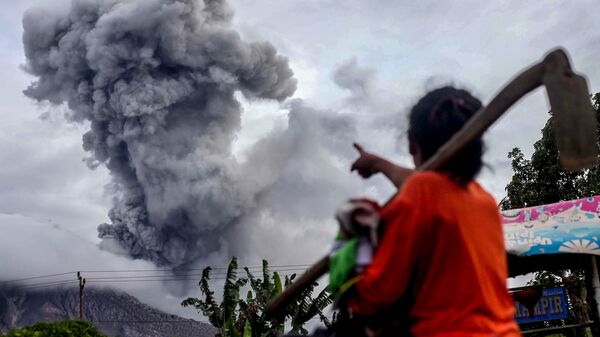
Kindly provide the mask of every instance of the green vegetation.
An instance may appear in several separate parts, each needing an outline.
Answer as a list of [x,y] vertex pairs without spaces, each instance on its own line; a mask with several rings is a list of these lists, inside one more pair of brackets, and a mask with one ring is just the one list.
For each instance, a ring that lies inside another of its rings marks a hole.
[[[534,144],[534,151],[530,159],[526,159],[519,148],[515,148],[507,155],[512,161],[512,167],[514,174],[511,181],[506,187],[507,195],[500,204],[502,210],[519,208],[587,197],[600,194],[600,165],[589,169],[571,172],[563,170],[560,165],[552,127],[554,120],[550,112],[550,117],[542,131],[542,138]],[[526,329],[550,327],[589,321],[589,305],[584,302],[587,295],[585,285],[585,273],[581,270],[567,270],[565,271],[543,271],[537,272],[530,284],[540,285],[546,287],[566,287],[570,314],[568,319],[549,322],[531,323],[526,325]],[[598,122],[597,128],[600,136],[600,92],[592,97],[592,101]],[[574,329],[565,332],[567,336],[587,336],[585,329]],[[546,335],[541,332],[540,336]]]
[[[554,134],[552,126],[554,122],[551,112],[550,117],[542,131],[542,138],[534,144],[534,152],[529,160],[525,158],[520,148],[515,148],[507,155],[512,161],[512,167],[514,174],[511,181],[506,187],[507,195],[501,202],[502,210],[552,203],[564,200],[571,200],[600,194],[600,165],[590,169],[571,172],[563,170],[559,163],[558,152],[554,140]],[[596,116],[600,126],[600,93],[596,93],[592,98],[593,107],[597,112]],[[600,136],[600,127],[597,127],[598,131]]]
[[[269,337],[284,334],[285,323],[267,319],[265,313],[268,302],[293,282],[295,274],[290,277],[286,276],[283,285],[278,272],[270,273],[267,261],[263,260],[262,279],[254,276],[248,268],[244,268],[247,277],[237,278],[237,260],[234,256],[228,267],[225,284],[223,290],[223,301],[218,305],[209,284],[211,267],[207,267],[203,271],[199,286],[204,299],[188,298],[182,302],[182,307],[192,306],[209,319],[210,323],[219,330],[219,337]],[[326,288],[313,299],[312,295],[317,285],[315,282],[310,288],[306,290],[287,308],[285,316],[291,327],[290,333],[307,335],[308,331],[304,328],[304,324],[317,315],[326,326],[331,324],[322,311],[333,301],[330,293]],[[250,288],[245,297],[241,298],[240,291],[249,283]]]
[[48,323],[42,322],[37,323],[32,326],[12,330],[6,335],[0,333],[0,337],[105,337],[107,336],[101,333],[90,322],[75,320],[71,320],[69,321],[64,321]]

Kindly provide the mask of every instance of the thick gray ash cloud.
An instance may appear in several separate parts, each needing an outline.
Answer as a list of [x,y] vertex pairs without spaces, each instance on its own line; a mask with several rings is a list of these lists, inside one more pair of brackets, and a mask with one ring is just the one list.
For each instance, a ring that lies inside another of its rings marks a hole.
[[23,18],[24,33],[23,40],[27,61],[24,69],[37,78],[23,93],[35,100],[67,105],[72,110],[70,117],[74,122],[89,121],[90,129],[83,137],[83,146],[90,154],[88,166],[107,165],[112,177],[111,188],[115,196],[109,215],[111,223],[99,225],[98,230],[105,247],[122,249],[132,257],[150,260],[160,265],[183,266],[220,248],[221,233],[256,206],[258,196],[266,185],[246,182],[243,169],[231,154],[232,143],[240,126],[241,107],[234,94],[239,91],[250,99],[259,98],[282,101],[295,93],[296,81],[285,57],[280,56],[270,43],[246,43],[230,25],[233,13],[223,0],[205,0],[203,4],[192,0],[146,0],[142,1],[96,0],[74,0],[67,12],[57,13],[36,9],[28,11]]

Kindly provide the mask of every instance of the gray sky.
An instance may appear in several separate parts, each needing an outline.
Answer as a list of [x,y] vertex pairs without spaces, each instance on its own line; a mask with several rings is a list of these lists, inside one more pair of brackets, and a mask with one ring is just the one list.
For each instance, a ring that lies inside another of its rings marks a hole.
[[[235,11],[234,24],[246,40],[269,41],[289,60],[299,84],[294,98],[300,98],[310,105],[314,114],[347,116],[357,123],[356,141],[403,163],[409,163],[401,138],[408,108],[425,90],[443,84],[452,83],[468,88],[486,102],[514,74],[556,46],[566,47],[577,70],[587,74],[591,92],[600,91],[600,67],[594,66],[600,55],[600,22],[592,13],[600,13],[599,1],[404,1],[314,0],[292,1],[266,0],[233,0],[229,2]],[[97,225],[107,220],[112,196],[104,189],[110,178],[106,168],[88,169],[82,160],[88,156],[82,149],[81,138],[88,125],[68,124],[62,117],[64,109],[35,104],[20,92],[33,80],[19,68],[24,63],[21,18],[25,9],[35,5],[63,6],[67,1],[24,0],[19,2],[0,0],[4,3],[0,19],[0,115],[0,231],[0,279],[9,279],[83,269],[139,269],[152,268],[147,262],[129,260],[97,249]],[[305,221],[262,221],[238,234],[248,241],[246,264],[258,265],[262,256],[279,264],[308,264],[325,252],[335,230],[335,224]],[[547,118],[547,102],[544,93],[537,92],[524,100],[486,135],[488,150],[485,161],[493,168],[482,175],[481,181],[500,200],[511,174],[506,153],[513,147],[520,146],[528,156]],[[235,156],[244,161],[254,143],[273,131],[286,129],[289,109],[272,102],[245,102],[242,126],[235,147]],[[351,186],[339,189],[383,199],[392,191],[380,178],[367,183],[348,173],[344,175],[331,171],[311,174],[336,175],[335,183]],[[166,299],[150,295],[155,289],[146,285],[133,291],[144,300],[171,312],[182,313],[176,306],[180,297],[168,295]],[[312,205],[291,189],[286,197],[300,205],[297,212],[312,212]],[[228,257],[214,255],[203,262],[223,265]],[[345,78],[333,77],[337,69],[344,69]],[[336,163],[342,173],[351,161]]]

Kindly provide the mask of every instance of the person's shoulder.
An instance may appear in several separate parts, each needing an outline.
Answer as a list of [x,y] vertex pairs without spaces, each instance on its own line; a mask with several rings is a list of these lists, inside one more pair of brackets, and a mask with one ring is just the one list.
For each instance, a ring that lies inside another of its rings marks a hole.
[[405,183],[402,189],[402,194],[409,195],[418,195],[422,198],[425,197],[429,199],[466,198],[473,200],[478,200],[485,203],[490,204],[496,207],[496,199],[474,179],[465,186],[459,184],[448,175],[444,173],[432,171],[418,172],[410,176]]
[[452,188],[452,182],[450,178],[440,173],[429,171],[423,172],[415,172],[407,179],[403,185],[399,194],[401,198],[414,202],[419,203],[426,199],[435,198],[435,195],[441,190],[447,190],[448,188]]
[[389,217],[400,213],[407,214],[416,210],[414,209],[427,210],[431,207],[430,201],[436,198],[436,193],[450,180],[442,174],[430,171],[424,171],[422,172],[416,172],[407,178],[400,191],[384,208],[382,213],[383,217]]
[[452,183],[451,179],[445,174],[433,171],[424,171],[422,172],[417,172],[413,174],[408,178],[404,184],[403,189],[421,189],[429,187],[438,187],[441,185],[446,185]]
[[478,182],[474,180],[470,183],[470,188],[473,192],[479,196],[479,198],[492,205],[496,208],[497,208],[497,202],[494,196],[487,190]]

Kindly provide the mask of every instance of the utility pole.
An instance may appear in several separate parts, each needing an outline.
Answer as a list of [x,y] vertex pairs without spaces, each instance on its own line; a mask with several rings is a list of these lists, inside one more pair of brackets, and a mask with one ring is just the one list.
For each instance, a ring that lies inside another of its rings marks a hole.
[[80,273],[81,272],[77,272],[77,277],[79,281],[79,319],[82,320],[83,320],[83,292],[86,281],[84,277],[83,279]]
[[587,301],[590,305],[592,316],[591,320],[595,323],[590,327],[592,331],[592,335],[596,335],[600,330],[600,285],[600,278],[598,270],[598,261],[596,256],[592,256],[588,259],[591,260],[590,266],[585,270],[585,274],[586,288],[588,289],[587,296]]

